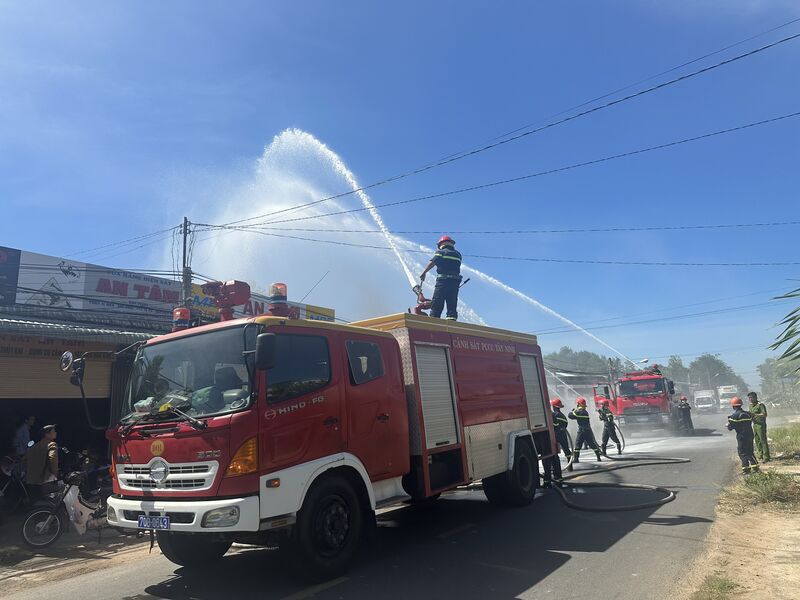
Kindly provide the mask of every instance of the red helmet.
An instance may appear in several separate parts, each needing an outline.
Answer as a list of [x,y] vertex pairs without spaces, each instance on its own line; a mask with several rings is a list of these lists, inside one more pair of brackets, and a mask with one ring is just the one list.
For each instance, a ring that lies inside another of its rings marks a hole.
[[741,399],[738,396],[734,397],[730,400],[730,406],[735,408],[736,407],[741,407],[743,403]]
[[600,405],[604,407],[608,406],[609,405],[609,401],[608,399],[604,399],[600,401]]
[[687,397],[685,395],[681,395],[680,398],[680,400],[687,400]]
[[437,248],[439,248],[444,245],[454,246],[456,241],[447,235],[443,235],[438,241],[437,244]]
[[581,397],[579,397],[576,399],[576,403],[578,406],[582,406],[584,407],[586,406],[586,402],[585,398]]
[[556,398],[551,399],[550,403],[552,407],[557,408],[563,408],[563,403],[560,398],[556,397]]

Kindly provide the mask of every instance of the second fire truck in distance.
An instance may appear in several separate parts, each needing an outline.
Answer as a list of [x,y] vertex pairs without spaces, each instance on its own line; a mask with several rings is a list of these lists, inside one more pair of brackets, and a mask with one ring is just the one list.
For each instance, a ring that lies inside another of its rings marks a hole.
[[609,408],[617,418],[620,425],[632,428],[667,428],[673,426],[673,407],[674,383],[662,374],[657,365],[648,369],[626,373],[616,381],[615,385],[607,384],[598,384],[594,386],[594,395],[596,403],[602,400],[609,400]]

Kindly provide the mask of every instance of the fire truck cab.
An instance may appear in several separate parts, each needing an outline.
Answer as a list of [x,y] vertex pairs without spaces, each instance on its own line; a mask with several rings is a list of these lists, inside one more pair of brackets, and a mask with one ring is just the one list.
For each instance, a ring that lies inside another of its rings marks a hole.
[[150,340],[137,351],[127,392],[118,402],[117,423],[106,433],[112,445],[114,492],[108,501],[108,521],[116,527],[155,531],[164,556],[181,565],[200,566],[221,558],[233,542],[289,544],[308,574],[324,578],[342,572],[353,559],[364,530],[375,523],[375,509],[395,503],[429,501],[446,491],[481,479],[487,499],[499,505],[524,505],[533,499],[538,483],[538,459],[554,454],[555,444],[540,351],[536,336],[401,313],[348,325],[265,316],[222,322],[172,333]]
[[673,425],[674,403],[672,397],[675,393],[674,383],[663,375],[655,364],[651,369],[626,373],[615,384],[601,383],[594,386],[594,399],[597,407],[602,400],[609,400],[609,407],[621,426],[632,428],[667,428]]

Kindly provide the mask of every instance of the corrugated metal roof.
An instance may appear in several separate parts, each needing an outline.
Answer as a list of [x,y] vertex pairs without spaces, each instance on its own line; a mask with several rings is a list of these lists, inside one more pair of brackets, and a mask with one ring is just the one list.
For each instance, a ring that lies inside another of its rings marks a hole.
[[0,318],[0,334],[15,334],[38,335],[52,337],[62,337],[67,336],[73,339],[83,339],[114,344],[119,343],[130,343],[155,337],[158,333],[123,331],[105,328],[96,328],[60,323],[22,320],[18,319]]
[[50,323],[58,323],[83,327],[151,333],[156,332],[165,333],[171,331],[171,314],[166,312],[162,315],[149,316],[145,315],[136,316],[131,313],[106,312],[22,305],[0,307],[0,318],[5,318]]

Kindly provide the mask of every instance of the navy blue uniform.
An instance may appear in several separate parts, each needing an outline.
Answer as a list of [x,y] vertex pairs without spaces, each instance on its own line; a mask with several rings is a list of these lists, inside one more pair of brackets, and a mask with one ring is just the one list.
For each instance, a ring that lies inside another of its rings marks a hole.
[[577,421],[578,429],[574,451],[575,462],[579,462],[580,451],[584,445],[594,450],[598,461],[601,461],[601,453],[591,428],[589,414],[585,408],[574,408],[568,415],[569,418]]
[[559,485],[562,479],[562,473],[560,460],[557,451],[553,454],[541,460],[544,468],[543,487],[550,487],[552,482],[555,481]]
[[601,449],[603,454],[607,454],[607,446],[609,439],[615,442],[618,450],[618,454],[621,454],[622,450],[621,444],[616,432],[614,421],[614,416],[610,409],[606,407],[598,410],[600,420],[604,423],[604,427],[602,437]]
[[452,247],[444,246],[435,253],[431,260],[437,268],[437,277],[431,304],[431,317],[440,318],[446,303],[447,308],[446,319],[457,320],[457,308],[459,288],[462,279],[460,272],[462,257],[460,253]]
[[759,466],[754,454],[754,435],[752,427],[752,414],[739,408],[738,406],[728,418],[727,430],[736,431],[737,448],[737,452],[742,463],[742,470],[745,475],[753,470],[759,470]]
[[692,407],[687,402],[681,401],[677,407],[678,413],[678,421],[681,429],[692,433],[694,430],[691,414]]
[[560,409],[555,408],[552,413],[555,435],[558,444],[563,451],[568,460],[572,453],[567,436],[567,428],[568,422],[567,418]]

